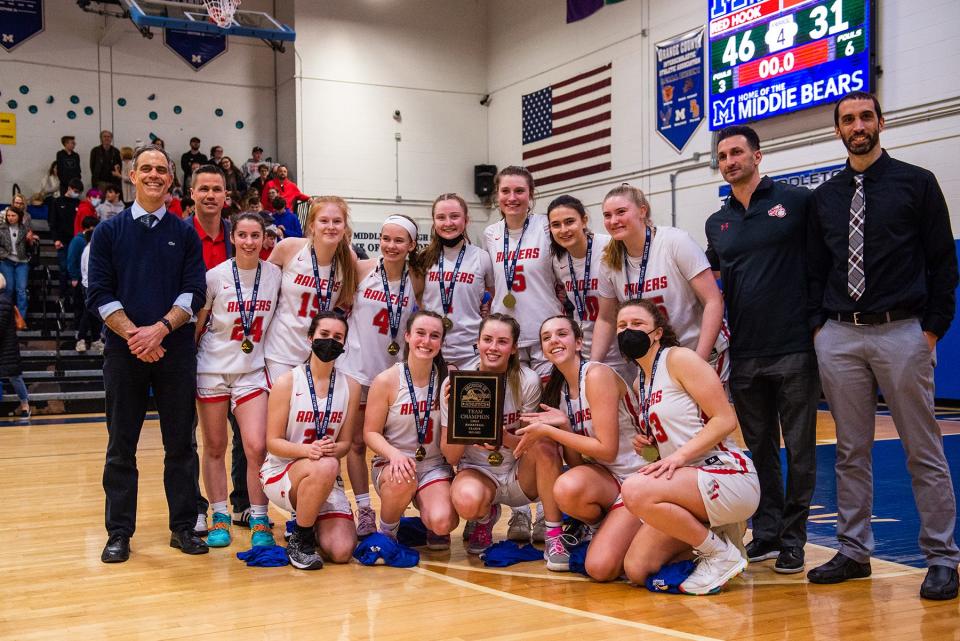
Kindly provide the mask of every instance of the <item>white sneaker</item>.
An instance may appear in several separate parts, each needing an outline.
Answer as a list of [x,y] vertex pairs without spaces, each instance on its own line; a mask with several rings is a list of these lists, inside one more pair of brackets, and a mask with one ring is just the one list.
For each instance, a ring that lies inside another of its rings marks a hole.
[[356,513],[357,523],[356,528],[357,536],[361,538],[371,534],[377,531],[376,515],[374,509],[370,506],[363,506],[358,508]]
[[75,351],[79,353],[87,352],[87,345],[85,340],[81,339],[76,342]]
[[100,340],[96,340],[91,343],[90,348],[94,353],[102,354],[104,347],[104,343]]
[[199,536],[207,536],[208,532],[207,519],[206,513],[198,513],[197,520],[194,529],[194,533]]
[[747,567],[748,563],[737,548],[722,538],[723,548],[710,555],[701,555],[694,571],[680,586],[680,591],[688,594],[699,595],[704,595],[716,593],[731,579],[737,576]]
[[507,536],[508,540],[520,542],[529,543],[531,539],[531,520],[529,512],[521,509],[515,509],[512,514],[508,522],[508,529]]

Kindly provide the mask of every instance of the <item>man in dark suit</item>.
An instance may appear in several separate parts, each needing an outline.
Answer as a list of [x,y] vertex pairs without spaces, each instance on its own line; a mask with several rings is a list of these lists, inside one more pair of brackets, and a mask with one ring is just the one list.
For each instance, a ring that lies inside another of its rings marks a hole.
[[171,160],[163,149],[150,145],[137,150],[130,177],[137,191],[133,206],[98,226],[91,241],[87,306],[102,317],[108,328],[103,367],[106,402],[108,441],[103,479],[106,498],[106,527],[109,537],[100,559],[106,563],[125,562],[129,557],[129,540],[135,531],[138,477],[136,451],[151,388],[158,408],[164,451],[164,485],[169,511],[170,545],[188,554],[206,554],[207,546],[194,532],[197,498],[191,470],[195,451],[191,436],[195,417],[196,361],[193,317],[205,304],[205,272],[200,241],[191,225],[166,212],[163,202],[173,178]]

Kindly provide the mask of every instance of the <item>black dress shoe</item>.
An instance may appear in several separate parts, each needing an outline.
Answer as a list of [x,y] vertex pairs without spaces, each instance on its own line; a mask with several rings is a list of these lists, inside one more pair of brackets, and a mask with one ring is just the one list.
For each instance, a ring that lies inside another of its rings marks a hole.
[[110,535],[101,555],[101,561],[104,563],[120,563],[128,560],[130,551],[129,544],[129,537],[118,534]]
[[185,528],[171,534],[170,546],[181,550],[185,554],[195,555],[206,554],[209,550],[205,542],[195,534],[192,528]]
[[749,543],[745,547],[748,557],[749,562],[754,563],[770,559],[776,559],[780,554],[780,547],[779,543],[772,542],[754,539]]
[[775,572],[783,574],[791,574],[803,572],[804,567],[804,552],[803,548],[797,547],[783,547],[779,555],[773,568]]
[[860,563],[838,552],[830,561],[809,571],[807,577],[811,583],[820,584],[835,584],[851,579],[867,577],[871,575],[871,568],[870,563]]
[[947,600],[957,598],[958,594],[958,571],[956,568],[939,565],[934,565],[929,568],[920,590],[920,596],[925,599],[936,600]]

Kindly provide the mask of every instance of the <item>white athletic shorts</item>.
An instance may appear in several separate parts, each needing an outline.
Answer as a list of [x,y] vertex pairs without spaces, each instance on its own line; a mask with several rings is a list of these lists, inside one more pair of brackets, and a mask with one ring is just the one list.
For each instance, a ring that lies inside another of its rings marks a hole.
[[521,487],[518,478],[519,460],[512,466],[501,471],[491,466],[460,463],[459,470],[470,469],[476,470],[493,481],[496,486],[496,492],[493,499],[493,504],[502,504],[511,507],[521,507],[536,501],[538,497],[528,497]]
[[[294,512],[295,509],[290,500],[290,492],[292,484],[289,475],[289,470],[296,461],[293,461],[282,467],[275,467],[269,468],[265,465],[259,473],[260,482],[267,497],[271,502],[287,512]],[[353,520],[352,511],[344,490],[343,480],[338,476],[333,488],[319,511],[318,519],[341,518]]]
[[265,358],[265,373],[268,389],[269,391],[282,375],[296,367],[295,365],[284,363]]
[[760,490],[758,478],[755,473],[747,473],[721,468],[698,468],[698,484],[711,527],[715,527],[748,520],[756,510],[760,499]]
[[[441,481],[451,481],[454,475],[452,468],[442,456],[436,456],[416,463],[417,488],[418,492],[428,486]],[[379,480],[382,472],[388,468],[389,461],[381,459],[375,459],[372,466],[372,478],[375,490],[380,494]]]
[[252,399],[269,390],[263,368],[243,374],[219,374],[201,373],[197,375],[197,385],[196,398],[201,402],[209,403],[220,402],[230,400],[232,410],[247,401]]

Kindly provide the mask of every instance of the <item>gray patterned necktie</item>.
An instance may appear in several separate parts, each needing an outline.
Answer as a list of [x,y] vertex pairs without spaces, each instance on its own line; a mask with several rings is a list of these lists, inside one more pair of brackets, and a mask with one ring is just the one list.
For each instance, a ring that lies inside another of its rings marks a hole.
[[139,219],[142,224],[149,229],[152,228],[157,221],[157,217],[152,214],[146,214]]
[[854,300],[859,300],[865,291],[864,248],[865,197],[863,185],[864,174],[856,174],[854,178],[856,185],[855,191],[851,202],[848,241],[848,270],[847,287],[849,296]]

